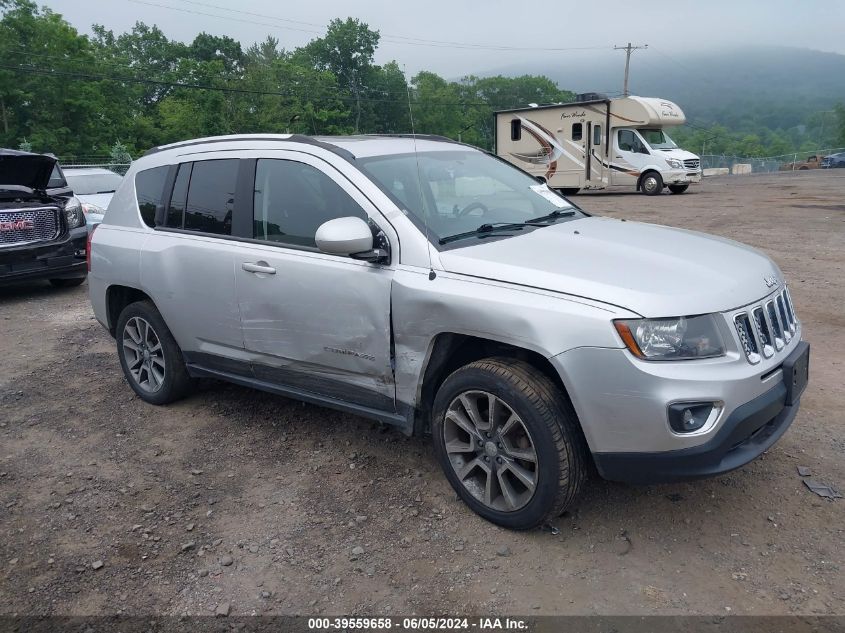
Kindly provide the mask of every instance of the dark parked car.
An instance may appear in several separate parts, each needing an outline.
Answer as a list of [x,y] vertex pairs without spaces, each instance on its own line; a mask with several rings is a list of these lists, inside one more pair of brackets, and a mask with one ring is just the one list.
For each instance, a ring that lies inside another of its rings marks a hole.
[[845,152],[840,152],[835,154],[829,155],[823,158],[821,164],[821,168],[845,168]]
[[35,279],[48,279],[56,288],[82,284],[87,275],[85,253],[88,230],[81,205],[73,195],[55,158],[47,155],[4,149],[0,149],[0,284]]

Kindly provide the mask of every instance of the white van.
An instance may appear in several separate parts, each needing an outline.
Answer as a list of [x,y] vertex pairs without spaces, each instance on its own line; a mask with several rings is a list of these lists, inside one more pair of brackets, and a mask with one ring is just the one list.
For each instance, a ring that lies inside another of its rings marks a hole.
[[632,187],[648,195],[658,195],[666,188],[677,194],[685,192],[690,184],[701,182],[700,157],[678,148],[667,132],[667,128],[684,124],[686,120],[680,107],[665,99],[632,96],[614,99],[593,93],[578,96],[573,103],[540,106],[496,112],[496,154],[547,183],[550,187],[570,196],[582,189],[602,189],[619,186]]

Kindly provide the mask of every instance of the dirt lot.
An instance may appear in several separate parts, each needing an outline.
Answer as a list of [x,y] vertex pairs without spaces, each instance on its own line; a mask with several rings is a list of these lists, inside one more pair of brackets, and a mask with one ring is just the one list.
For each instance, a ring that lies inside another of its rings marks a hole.
[[426,439],[410,439],[365,420],[233,386],[209,384],[187,401],[155,409],[135,398],[121,375],[112,339],[93,319],[85,287],[58,291],[42,284],[0,289],[0,614],[208,614],[228,603],[231,614],[436,614],[440,613],[599,614],[845,614],[845,498],[831,503],[805,489],[796,467],[810,467],[815,477],[845,490],[845,364],[845,170],[710,179],[686,195],[589,194],[574,200],[595,213],[703,230],[747,242],[769,253],[784,271],[812,350],[811,383],[793,428],[768,454],[745,468],[717,479],[689,484],[633,487],[593,480],[579,503],[550,529],[513,534],[478,519],[459,502],[440,473]]

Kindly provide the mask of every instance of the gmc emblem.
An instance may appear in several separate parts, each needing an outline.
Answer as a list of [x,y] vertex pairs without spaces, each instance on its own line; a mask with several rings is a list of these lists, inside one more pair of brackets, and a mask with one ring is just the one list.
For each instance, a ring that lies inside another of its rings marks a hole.
[[0,232],[6,232],[24,230],[31,230],[35,228],[33,220],[25,219],[20,220],[0,221]]

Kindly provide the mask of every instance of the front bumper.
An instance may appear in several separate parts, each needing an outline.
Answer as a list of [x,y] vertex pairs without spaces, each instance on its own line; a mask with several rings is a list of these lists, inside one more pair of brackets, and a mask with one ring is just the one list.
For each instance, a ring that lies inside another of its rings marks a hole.
[[685,184],[691,184],[700,183],[702,178],[702,174],[701,170],[672,170],[664,174],[664,184],[668,185]]
[[[753,459],[775,442],[791,423],[797,409],[797,401],[793,402],[792,387],[785,386],[785,376],[807,346],[801,339],[800,323],[791,341],[773,356],[752,364],[730,343],[725,357],[684,362],[648,362],[637,359],[625,349],[590,347],[577,348],[550,358],[566,387],[599,470],[605,478],[633,482],[652,482],[699,478],[729,471]],[[713,402],[718,410],[702,429],[689,433],[675,433],[668,421],[667,408],[671,403]],[[733,312],[720,324],[726,341],[730,341]]]
[[599,453],[593,455],[596,466],[601,476],[609,480],[640,484],[663,483],[705,478],[729,472],[750,462],[774,445],[790,426],[797,413],[799,406],[798,400],[791,405],[785,404],[787,389],[784,383],[779,383],[775,388],[736,409],[725,421],[714,438],[704,444],[686,449],[654,453]]
[[87,276],[87,269],[85,254],[88,226],[83,226],[71,230],[63,236],[54,241],[31,244],[18,247],[7,247],[0,249],[0,284],[6,284],[37,279],[79,278]]

